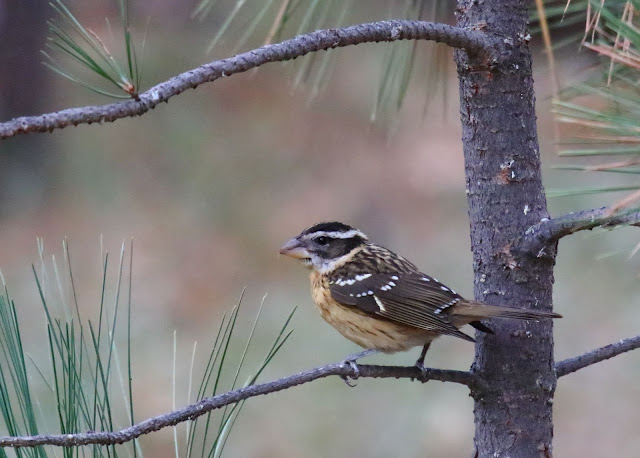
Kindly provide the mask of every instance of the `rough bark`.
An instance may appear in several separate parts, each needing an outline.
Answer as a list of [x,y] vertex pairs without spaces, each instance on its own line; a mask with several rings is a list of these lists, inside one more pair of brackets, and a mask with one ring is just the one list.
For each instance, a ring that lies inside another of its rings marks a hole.
[[[525,252],[512,253],[509,245],[534,224],[549,216],[542,184],[536,126],[535,103],[527,26],[527,2],[523,0],[458,0],[458,26],[481,29],[502,36],[513,48],[512,58],[492,66],[482,59],[457,51],[456,59],[460,83],[460,97],[466,177],[474,265],[476,298],[493,304],[550,310],[552,306],[553,267],[555,260],[555,245],[545,247],[547,256],[537,257]],[[554,372],[552,322],[534,323],[506,320],[490,323],[495,335],[479,333],[476,348],[476,357],[472,370],[487,382],[472,391],[476,428],[475,443],[477,457],[505,456],[516,457],[550,456],[553,431],[552,401],[557,379]]]

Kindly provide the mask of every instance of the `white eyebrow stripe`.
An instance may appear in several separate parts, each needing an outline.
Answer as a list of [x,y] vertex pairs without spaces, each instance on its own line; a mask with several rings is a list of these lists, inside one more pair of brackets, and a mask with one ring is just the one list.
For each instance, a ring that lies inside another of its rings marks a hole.
[[356,229],[352,229],[346,232],[334,231],[321,231],[312,233],[313,237],[314,238],[318,236],[322,236],[323,235],[332,238],[343,239],[347,239],[352,238],[355,236],[359,236],[364,239],[368,239],[366,235]]

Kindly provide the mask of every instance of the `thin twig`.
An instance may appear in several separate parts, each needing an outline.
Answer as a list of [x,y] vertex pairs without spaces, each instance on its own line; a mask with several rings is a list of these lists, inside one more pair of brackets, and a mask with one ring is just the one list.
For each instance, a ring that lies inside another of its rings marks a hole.
[[525,252],[541,257],[545,255],[546,247],[564,237],[580,231],[593,229],[599,227],[612,227],[621,225],[640,226],[640,210],[625,211],[612,214],[610,207],[601,208],[572,213],[552,219],[546,219],[529,228],[523,236],[513,244],[512,251]]
[[430,40],[447,44],[452,47],[466,50],[470,54],[486,53],[489,65],[507,56],[507,40],[476,30],[472,30],[444,24],[421,21],[391,20],[363,24],[342,28],[321,30],[299,36],[276,44],[272,44],[225,59],[212,62],[178,75],[154,87],[139,95],[139,100],[131,100],[105,105],[74,108],[36,116],[20,117],[0,124],[0,139],[32,132],[44,132],[62,128],[72,125],[111,122],[122,118],[142,115],[159,104],[189,89],[194,89],[205,82],[211,82],[223,77],[243,72],[270,62],[286,61],[318,51],[370,42],[390,42],[400,40]]
[[564,360],[556,364],[556,375],[558,378],[618,355],[635,349],[640,348],[640,336],[636,336],[631,338],[621,340],[618,342],[602,347],[576,357]]
[[93,444],[107,445],[124,443],[151,432],[186,421],[192,420],[213,410],[256,396],[272,393],[333,375],[352,378],[407,378],[425,382],[429,380],[458,383],[471,387],[480,382],[472,373],[463,371],[428,369],[423,373],[415,366],[406,367],[369,365],[358,365],[357,370],[348,364],[342,362],[323,366],[259,385],[253,385],[205,399],[200,402],[172,412],[147,419],[135,425],[116,432],[95,432],[17,437],[0,437],[0,447],[33,447],[41,445],[70,446]]

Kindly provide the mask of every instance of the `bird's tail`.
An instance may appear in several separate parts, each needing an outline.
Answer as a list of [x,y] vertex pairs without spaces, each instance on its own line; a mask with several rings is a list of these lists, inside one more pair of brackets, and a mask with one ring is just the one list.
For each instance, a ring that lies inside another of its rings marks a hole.
[[526,320],[539,320],[549,318],[562,318],[562,315],[553,312],[516,308],[490,305],[474,301],[460,301],[453,311],[453,315],[461,317],[469,317],[471,322],[473,319],[498,318],[504,318]]

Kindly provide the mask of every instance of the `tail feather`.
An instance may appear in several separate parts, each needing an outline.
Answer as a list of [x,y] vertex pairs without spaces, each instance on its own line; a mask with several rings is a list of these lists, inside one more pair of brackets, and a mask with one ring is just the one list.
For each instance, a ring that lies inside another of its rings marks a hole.
[[469,324],[476,329],[485,333],[490,334],[494,334],[494,331],[479,321],[473,321],[469,323]]
[[526,320],[539,320],[549,318],[562,318],[562,315],[552,312],[536,310],[514,308],[510,307],[496,306],[474,301],[461,301],[456,306],[453,312],[454,315],[459,316],[482,319],[489,318],[504,318]]

